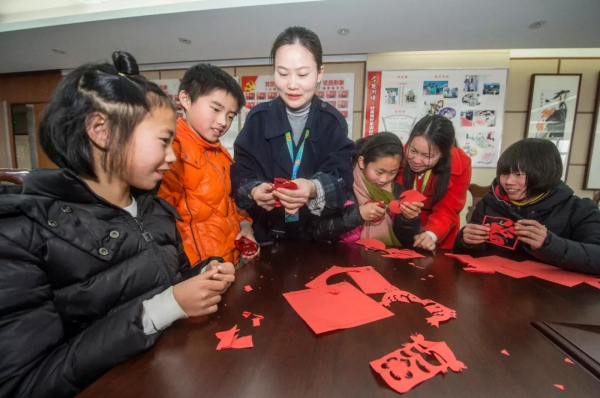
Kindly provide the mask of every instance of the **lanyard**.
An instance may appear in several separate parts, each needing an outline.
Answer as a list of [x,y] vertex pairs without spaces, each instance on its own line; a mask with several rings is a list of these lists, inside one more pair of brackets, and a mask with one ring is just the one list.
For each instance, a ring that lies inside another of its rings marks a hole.
[[[286,132],[286,142],[291,159],[294,163],[291,177],[292,181],[296,179],[298,171],[300,167],[301,161],[303,156],[304,146],[309,135],[309,129],[306,129],[304,140],[301,145],[299,149],[295,161],[293,154],[294,153],[293,149],[292,138],[290,132]],[[299,220],[299,211],[294,214],[285,213],[285,222],[295,222]]]
[[[424,177],[423,176],[423,181],[421,189],[421,193],[424,194],[424,191],[428,182],[431,173],[431,169],[430,169],[426,171]],[[417,178],[416,176],[413,185],[413,189],[416,190],[417,190]]]
[[286,142],[291,159],[294,163],[293,165],[293,169],[291,177],[291,180],[295,180],[300,166],[301,162],[303,156],[304,146],[309,135],[309,129],[307,129],[305,133],[304,141],[302,143],[298,151],[295,161],[294,160],[292,138],[290,132],[286,132]]

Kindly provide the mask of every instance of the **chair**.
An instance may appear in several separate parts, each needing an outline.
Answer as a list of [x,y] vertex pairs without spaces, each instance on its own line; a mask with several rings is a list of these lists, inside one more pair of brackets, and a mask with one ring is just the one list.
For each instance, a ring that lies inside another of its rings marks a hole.
[[472,205],[467,208],[468,210],[466,217],[467,222],[470,222],[473,212],[477,204],[487,192],[489,192],[492,186],[482,186],[475,184],[470,184],[468,189],[472,196]]
[[600,206],[600,192],[598,192],[594,195],[593,200],[597,206]]
[[0,169],[0,182],[7,182],[18,185],[22,185],[25,177],[31,171],[27,169]]

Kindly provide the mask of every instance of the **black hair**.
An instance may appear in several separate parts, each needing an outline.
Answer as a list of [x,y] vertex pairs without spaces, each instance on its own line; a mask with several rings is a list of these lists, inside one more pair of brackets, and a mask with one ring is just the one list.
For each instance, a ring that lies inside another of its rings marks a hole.
[[317,65],[317,69],[319,72],[323,64],[323,52],[320,40],[314,32],[304,27],[297,26],[287,27],[281,34],[280,32],[273,44],[270,55],[271,61],[274,65],[276,53],[279,48],[285,45],[298,44],[302,45],[305,48],[312,54]]
[[112,54],[114,66],[107,63],[83,65],[73,70],[62,80],[45,110],[39,128],[40,145],[48,157],[59,167],[69,169],[79,175],[97,180],[92,149],[93,145],[87,133],[88,116],[96,111],[107,116],[108,133],[106,146],[100,163],[104,170],[117,170],[123,167],[127,161],[126,154],[131,136],[136,126],[156,107],[168,107],[174,111],[173,105],[163,91],[154,83],[139,75],[139,69],[136,61],[129,53],[117,51]]
[[356,141],[356,152],[354,158],[354,163],[358,162],[358,158],[362,156],[365,168],[368,163],[369,163],[385,157],[389,157],[400,156],[400,162],[403,162],[404,156],[403,145],[399,137],[392,133],[388,132],[381,132],[370,136],[362,138]]
[[[416,137],[423,136],[430,146],[436,146],[440,152],[441,156],[437,163],[431,170],[433,174],[437,176],[435,188],[432,203],[433,206],[443,197],[447,190],[450,178],[451,168],[451,150],[456,146],[455,131],[452,122],[444,116],[437,115],[428,115],[424,117],[415,124],[412,130],[407,143],[407,151],[409,151],[411,142]],[[403,179],[402,178],[404,189],[413,189],[413,182],[415,178],[415,174],[408,165],[404,168]]]
[[244,94],[240,86],[233,77],[219,67],[205,63],[200,63],[189,68],[185,73],[180,83],[179,91],[185,91],[189,96],[192,103],[202,96],[208,95],[217,90],[222,90],[233,97],[237,102],[237,113],[246,105]]
[[[563,170],[563,163],[558,149],[555,144],[548,140],[535,138],[527,138],[516,142],[508,147],[501,155],[497,164],[497,171],[496,175],[498,184],[502,175],[507,175],[513,173],[521,172],[525,174],[526,178],[526,194],[527,198],[531,198],[549,191],[557,186],[561,181]],[[501,185],[499,185],[500,193],[506,196],[506,193]]]

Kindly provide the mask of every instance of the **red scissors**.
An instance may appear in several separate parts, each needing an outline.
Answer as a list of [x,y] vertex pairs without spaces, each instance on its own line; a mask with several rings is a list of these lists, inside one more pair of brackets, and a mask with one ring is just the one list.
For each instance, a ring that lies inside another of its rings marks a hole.
[[[297,184],[289,180],[282,178],[274,178],[274,184],[272,184],[274,189],[276,189],[280,188],[294,190],[298,189],[298,188]],[[277,207],[281,207],[281,204],[279,200],[276,200],[276,202],[275,206]]]
[[[368,201],[364,204],[369,203],[378,203],[378,207],[385,209],[386,211],[388,210],[388,206],[382,201],[376,200],[377,199],[372,199]],[[383,216],[376,220],[374,220],[371,222],[378,223],[385,217],[385,213]]]
[[249,257],[253,256],[259,249],[259,245],[255,242],[247,238],[243,237],[234,242],[235,246],[240,252],[243,256]]

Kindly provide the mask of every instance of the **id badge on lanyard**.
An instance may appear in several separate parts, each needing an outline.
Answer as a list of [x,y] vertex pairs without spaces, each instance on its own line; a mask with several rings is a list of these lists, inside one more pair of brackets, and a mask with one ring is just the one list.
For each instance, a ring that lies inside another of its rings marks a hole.
[[[305,133],[304,140],[301,145],[298,152],[296,157],[294,161],[292,138],[290,132],[286,132],[286,142],[290,156],[291,160],[294,162],[293,165],[291,180],[295,180],[303,157],[304,146],[309,135],[309,129],[307,129]],[[285,213],[285,222],[297,222],[299,219],[299,209],[296,213],[292,214]]]

